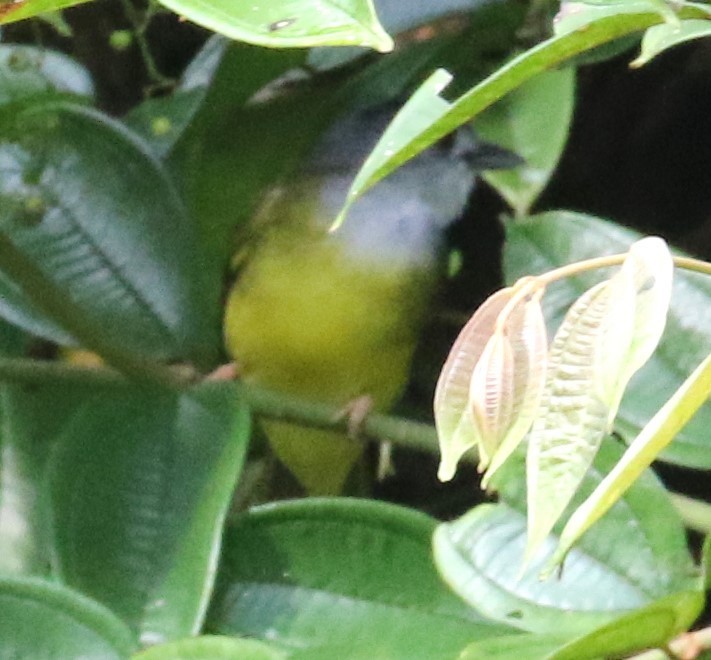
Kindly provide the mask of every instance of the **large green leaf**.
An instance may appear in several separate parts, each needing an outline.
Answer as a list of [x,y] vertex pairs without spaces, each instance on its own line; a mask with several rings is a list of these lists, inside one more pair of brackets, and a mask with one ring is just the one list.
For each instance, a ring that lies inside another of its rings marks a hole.
[[573,112],[575,88],[575,68],[569,67],[558,70],[545,72],[537,76],[504,98],[479,116],[474,124],[481,137],[513,151],[524,159],[525,163],[511,170],[491,171],[484,174],[485,180],[497,190],[518,215],[523,215],[529,210],[550,179],[565,146]]
[[154,646],[131,657],[135,660],[218,660],[222,659],[229,660],[285,660],[287,656],[283,651],[262,641],[215,636],[201,636],[194,638],[190,638]]
[[[670,307],[665,331],[658,348],[641,371],[632,379],[622,400],[615,424],[618,431],[631,441],[692,371],[711,353],[711,280],[700,275],[676,269]],[[507,225],[507,240],[504,251],[504,267],[506,279],[513,282],[524,274],[539,274],[562,264],[625,251],[640,238],[640,234],[594,217],[566,212],[551,212]],[[711,438],[707,432],[711,419],[711,404],[700,409],[660,457],[664,460],[702,469],[711,468]],[[543,301],[546,317],[553,327],[559,324],[567,308],[581,293],[604,276],[600,271],[569,278],[550,287]]]
[[8,658],[80,658],[106,660],[127,658],[135,646],[130,630],[108,610],[94,601],[62,586],[35,579],[18,579],[2,578],[0,582],[0,638],[2,642],[2,656]]
[[2,430],[0,458],[0,573],[25,574],[44,574],[50,571],[50,541],[47,531],[49,521],[45,502],[47,463],[58,431],[76,409],[92,393],[88,387],[59,385],[49,384],[31,387],[4,385],[0,391],[0,407],[2,418]]
[[431,562],[430,538],[435,522],[422,514],[391,505],[350,499],[312,500],[266,505],[240,517],[227,533],[220,580],[208,621],[208,629],[222,634],[239,634],[269,640],[294,650],[300,649],[304,658],[451,658],[470,641],[497,634],[506,634],[510,629],[485,621],[458,600],[440,581]]
[[689,628],[704,607],[704,593],[700,588],[692,591],[683,591],[655,600],[644,607],[610,622],[571,642],[564,644],[553,653],[546,657],[550,660],[578,660],[627,656],[635,651],[664,646],[677,635]]
[[[204,326],[200,285],[200,258],[187,217],[174,187],[157,161],[148,154],[143,144],[125,129],[102,114],[77,104],[34,102],[0,116],[0,167],[4,173],[0,185],[0,227],[16,247],[55,284],[65,290],[78,308],[98,326],[103,341],[139,353],[163,357],[205,360],[209,342],[217,343]],[[15,282],[2,275],[0,314],[29,331],[64,343],[70,340],[66,333],[29,304]],[[33,290],[26,293],[37,297],[41,292]]]
[[[605,516],[585,534],[566,560],[560,578],[539,579],[539,574],[556,548],[557,538],[549,536],[525,572],[521,574],[523,554],[527,541],[526,526],[525,463],[520,451],[494,477],[493,484],[506,504],[481,506],[457,521],[439,526],[435,538],[435,560],[440,571],[455,591],[487,616],[535,632],[582,633],[673,592],[697,588],[698,577],[687,548],[684,528],[663,487],[650,471],[645,472]],[[576,506],[590,493],[621,457],[624,448],[612,439],[603,443],[571,506]]]
[[88,0],[18,0],[15,1],[9,0],[0,7],[0,24],[9,23],[34,17],[41,14],[53,12],[79,4]]
[[111,607],[141,634],[142,641],[156,643],[195,634],[200,628],[209,597],[221,540],[223,521],[243,459],[249,429],[247,415],[233,385],[211,383],[180,395],[161,391],[121,390],[94,399],[75,417],[59,439],[52,466],[51,489],[56,569],[65,582]]
[[1,44],[0,49],[0,105],[30,97],[48,97],[66,95],[89,97],[93,96],[93,86],[90,75],[86,69],[66,55],[41,48],[17,44]]
[[658,600],[640,609],[620,617],[580,637],[571,639],[571,635],[559,633],[532,634],[488,639],[475,643],[466,648],[459,657],[460,660],[563,660],[598,660],[602,658],[619,657],[649,648],[664,646],[675,636],[687,628],[694,620],[703,606],[703,595],[701,591],[684,591]]
[[274,48],[285,47],[308,47],[328,45],[363,45],[385,52],[392,50],[393,42],[378,22],[371,0],[321,0],[315,4],[312,0],[253,0],[249,2],[229,2],[225,0],[160,0],[164,5],[188,19],[232,39]]

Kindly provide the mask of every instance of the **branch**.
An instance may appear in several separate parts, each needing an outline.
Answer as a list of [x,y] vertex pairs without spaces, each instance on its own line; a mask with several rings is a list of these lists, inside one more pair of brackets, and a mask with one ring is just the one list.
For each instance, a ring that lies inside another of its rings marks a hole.
[[[241,395],[256,416],[291,422],[318,428],[348,431],[348,420],[342,409],[327,404],[315,403],[236,380]],[[104,387],[116,387],[135,386],[135,382],[127,378],[119,371],[110,367],[86,367],[55,361],[0,357],[0,381],[22,384],[42,384],[50,380],[56,383],[76,384],[81,383]],[[384,439],[413,450],[435,454],[438,450],[437,435],[433,425],[406,420],[399,417],[377,413],[370,413],[365,420],[361,429],[364,439]],[[187,389],[196,383],[194,369],[186,366],[162,366],[164,380],[176,389]]]
[[[265,388],[236,381],[241,395],[255,416],[288,422],[316,428],[338,430],[348,434],[348,420],[343,410],[331,405],[313,402]],[[22,384],[41,384],[51,381],[57,383],[94,385],[98,387],[135,387],[135,383],[117,370],[107,367],[92,367],[80,366],[54,361],[0,357],[0,381]],[[388,441],[399,447],[435,455],[439,451],[436,429],[430,424],[412,421],[400,417],[378,413],[370,413],[363,422],[361,435],[353,441]],[[685,525],[689,528],[707,534],[711,534],[711,504],[668,491]],[[196,384],[195,371],[189,366],[165,366],[166,377],[174,388],[187,389]],[[470,451],[462,459],[467,462],[475,463],[477,459]]]

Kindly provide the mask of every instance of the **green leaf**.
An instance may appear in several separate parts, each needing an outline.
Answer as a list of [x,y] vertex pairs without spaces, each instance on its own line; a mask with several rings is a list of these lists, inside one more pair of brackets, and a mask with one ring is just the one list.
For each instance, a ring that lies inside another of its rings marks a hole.
[[711,395],[711,354],[693,373],[649,422],[629,446],[621,459],[599,485],[593,493],[573,514],[562,532],[559,547],[551,561],[555,564],[561,562],[571,545],[613,505],[625,491],[655,459],[664,447],[670,443],[679,431]]
[[263,506],[241,516],[227,532],[218,586],[207,624],[208,630],[222,634],[236,634],[269,640],[291,650],[300,649],[304,658],[409,657],[452,658],[466,643],[488,636],[506,634],[510,629],[486,621],[459,601],[440,581],[432,565],[430,541],[435,522],[421,513],[386,504],[352,499],[311,499]]
[[[457,660],[510,660],[514,658],[518,660],[541,660],[549,658],[550,654],[570,639],[570,635],[552,633],[548,634],[531,634],[491,638],[472,644],[464,649]],[[587,656],[581,655],[577,660],[584,660]]]
[[56,569],[65,582],[111,607],[140,633],[143,643],[156,643],[194,634],[200,629],[210,592],[221,541],[222,526],[236,480],[240,472],[249,431],[247,414],[233,385],[210,383],[182,394],[150,390],[119,390],[95,398],[74,418],[59,439],[52,466],[51,487]]
[[107,609],[95,602],[65,587],[36,579],[22,579],[0,578],[0,635],[4,656],[10,658],[90,658],[98,660],[121,659],[127,657],[135,646],[130,630]]
[[655,601],[636,611],[625,615],[563,646],[545,658],[548,660],[584,660],[588,658],[605,658],[626,656],[634,652],[650,648],[663,647],[677,635],[688,629],[704,608],[704,596],[702,590],[675,593]]
[[0,8],[0,24],[10,23],[34,17],[46,13],[56,11],[86,2],[88,0],[20,0],[15,2],[10,1],[4,2]]
[[602,19],[616,17],[627,14],[656,13],[660,19],[667,21],[678,21],[670,4],[665,0],[587,0],[575,1],[568,0],[561,3],[561,8],[554,20],[555,34],[560,35],[583,30],[592,24]]
[[70,95],[78,97],[93,97],[93,85],[89,72],[77,62],[61,53],[31,46],[15,44],[1,44],[0,49],[0,71],[2,71],[2,83],[0,87],[0,105],[29,98],[56,98],[62,95]]
[[194,638],[190,638],[155,646],[132,656],[132,660],[218,660],[222,658],[229,660],[284,660],[288,657],[283,651],[262,641],[215,636],[201,636]]
[[371,0],[322,0],[316,4],[308,0],[258,0],[247,3],[236,3],[223,0],[161,0],[161,4],[202,26],[236,40],[273,48],[353,45],[368,46],[384,53],[393,49],[393,42],[378,22]]
[[547,184],[558,162],[566,142],[573,112],[575,88],[575,68],[569,67],[539,74],[478,116],[475,124],[478,134],[483,138],[513,151],[524,159],[524,164],[511,170],[494,170],[484,173],[484,178],[507,202],[519,217],[526,214]]
[[[337,224],[341,223],[353,203],[372,186],[395,169],[536,75],[553,68],[581,53],[600,45],[660,23],[664,19],[657,10],[651,10],[646,2],[641,7],[632,7],[629,12],[621,11],[592,22],[581,29],[550,38],[517,57],[451,103],[442,98],[440,94],[452,78],[445,70],[435,71],[410,98],[393,120],[371,153],[353,182],[346,203],[337,220]],[[705,18],[705,10],[686,5],[679,11],[682,18]]]
[[[390,35],[397,35],[406,31],[412,30],[422,25],[435,22],[449,15],[470,12],[483,8],[489,4],[489,0],[440,0],[436,3],[420,2],[415,3],[403,2],[399,0],[375,0],[375,7],[382,26]],[[368,52],[365,48],[354,47],[328,48],[314,48],[309,54],[307,61],[310,66],[320,70],[334,68],[345,64]]]
[[2,435],[0,442],[0,573],[41,575],[50,572],[50,541],[47,531],[49,521],[45,502],[47,462],[59,429],[92,392],[88,387],[47,385],[28,387],[4,385],[0,391],[0,407],[2,415]]
[[571,640],[571,635],[557,633],[511,636],[487,639],[470,645],[459,656],[460,660],[509,660],[514,657],[518,660],[597,660],[601,658],[622,657],[648,648],[663,647],[676,635],[685,630],[698,615],[703,605],[703,594],[699,591],[686,591],[669,595],[633,612],[622,616],[582,636]]
[[[493,484],[505,505],[478,507],[458,520],[439,527],[435,535],[435,562],[448,583],[461,597],[488,617],[538,633],[579,634],[616,617],[628,609],[634,609],[673,592],[698,588],[698,577],[687,548],[684,526],[659,480],[649,471],[645,472],[605,516],[582,537],[567,559],[559,579],[539,580],[539,572],[555,549],[556,541],[551,535],[544,541],[543,550],[534,557],[528,570],[521,576],[521,563],[526,542],[525,460],[520,450],[494,475]],[[606,440],[602,445],[573,502],[574,507],[587,497],[622,456],[624,450],[616,441]]]
[[[635,437],[685,379],[711,352],[711,312],[711,280],[698,274],[676,270],[666,327],[657,350],[653,353],[642,372],[632,379],[627,389],[615,421],[616,430],[629,439]],[[606,255],[625,252],[640,237],[638,233],[594,217],[567,212],[551,212],[507,225],[507,239],[504,251],[504,267],[506,280],[512,282],[524,275],[542,273],[563,264]],[[664,460],[701,469],[711,469],[711,438],[707,432],[711,422],[711,405],[706,403],[659,457]],[[544,313],[553,328],[559,324],[566,310],[579,295],[600,279],[601,272],[593,272],[566,279],[551,286],[543,300]]]
[[607,315],[611,305],[611,288],[607,281],[592,288],[577,300],[568,312],[553,340],[550,350],[547,379],[537,417],[533,424],[528,442],[527,467],[528,514],[528,537],[527,558],[531,558],[550,531],[575,493],[594,457],[607,429],[609,409],[595,386],[596,368],[605,345],[604,338],[608,330]]
[[[207,342],[216,340],[204,326],[200,285],[200,258],[196,258],[194,236],[180,199],[163,169],[147,152],[144,145],[117,123],[92,109],[73,104],[35,102],[0,118],[0,161],[4,174],[0,186],[0,226],[15,246],[49,278],[68,293],[79,308],[101,328],[103,340],[146,356],[203,360],[213,349]],[[17,284],[2,274],[0,314],[30,332],[66,344],[72,339],[26,301]]]
[[671,257],[664,241],[655,237],[647,237],[634,244],[619,271],[610,279],[595,286],[580,297],[567,313],[553,341],[550,352],[547,380],[537,418],[531,430],[527,463],[529,514],[529,557],[552,528],[574,494],[592,460],[605,433],[610,431],[624,391],[631,377],[648,359],[656,347],[663,331],[670,298],[673,268]]
[[631,66],[638,67],[648,63],[652,59],[666,50],[679,44],[711,35],[711,26],[708,19],[691,19],[683,21],[677,25],[667,23],[653,27],[647,30],[642,41],[640,54],[634,61]]

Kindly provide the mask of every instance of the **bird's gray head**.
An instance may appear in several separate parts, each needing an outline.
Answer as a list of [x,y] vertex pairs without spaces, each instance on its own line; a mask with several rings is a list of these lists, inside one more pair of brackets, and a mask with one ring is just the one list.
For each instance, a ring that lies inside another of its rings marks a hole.
[[[401,262],[426,264],[434,261],[441,246],[445,229],[461,215],[474,188],[478,172],[489,167],[514,166],[513,154],[477,141],[470,127],[464,127],[410,161],[380,182],[355,203],[333,240],[340,240],[358,259],[371,258],[375,262],[387,259],[390,264]],[[341,208],[352,180],[392,118],[392,109],[378,109],[351,114],[337,121],[323,136],[305,167],[305,173],[323,177],[322,201],[334,218]]]

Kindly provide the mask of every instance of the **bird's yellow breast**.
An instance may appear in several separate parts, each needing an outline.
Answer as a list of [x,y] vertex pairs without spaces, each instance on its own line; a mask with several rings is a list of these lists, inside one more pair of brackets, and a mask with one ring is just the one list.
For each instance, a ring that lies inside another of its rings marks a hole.
[[415,346],[424,300],[428,298],[431,286],[430,279],[402,269],[394,270],[384,264],[379,268],[352,262],[338,248],[337,241],[322,240],[293,244],[275,238],[264,243],[244,269],[228,300],[225,330],[228,349],[239,364],[246,378],[277,389],[317,400],[341,404],[364,394],[370,395],[378,408],[388,407],[398,395],[406,379],[410,360]]

